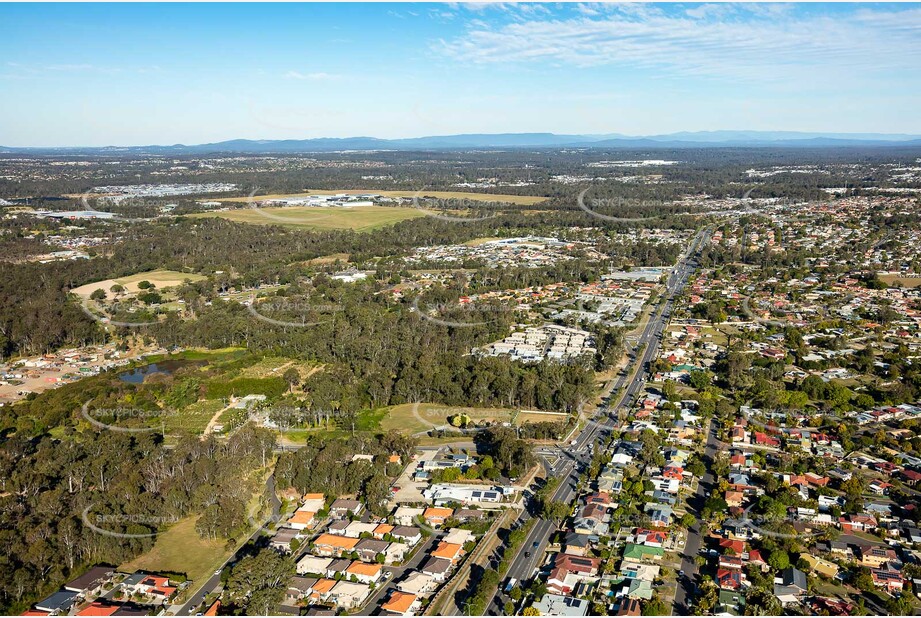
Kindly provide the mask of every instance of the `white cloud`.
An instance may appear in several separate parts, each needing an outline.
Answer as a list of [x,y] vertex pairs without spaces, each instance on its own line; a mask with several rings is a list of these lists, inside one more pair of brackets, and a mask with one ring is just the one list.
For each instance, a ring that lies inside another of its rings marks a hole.
[[794,15],[786,5],[704,5],[667,13],[654,5],[579,5],[574,16],[562,18],[535,17],[488,28],[469,22],[465,35],[434,46],[455,59],[479,63],[521,63],[542,62],[580,67],[608,66],[647,70],[651,73],[729,78],[781,79],[792,74],[828,69],[839,73],[860,72],[866,74],[892,69],[916,72],[921,64],[921,9],[870,9],[822,14],[812,10]]

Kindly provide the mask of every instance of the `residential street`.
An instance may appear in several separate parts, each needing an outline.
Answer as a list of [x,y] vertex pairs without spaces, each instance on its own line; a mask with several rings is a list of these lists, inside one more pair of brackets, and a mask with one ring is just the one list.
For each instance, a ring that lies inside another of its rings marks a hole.
[[688,601],[693,598],[698,574],[698,569],[695,559],[703,545],[703,535],[701,525],[700,512],[707,499],[713,492],[715,484],[715,478],[710,470],[718,449],[724,446],[717,438],[717,429],[712,420],[708,428],[707,441],[705,447],[704,460],[707,470],[699,482],[695,494],[688,499],[689,510],[696,518],[694,525],[689,529],[686,543],[682,553],[681,569],[683,573],[678,576],[678,586],[674,600],[672,615],[689,615]]

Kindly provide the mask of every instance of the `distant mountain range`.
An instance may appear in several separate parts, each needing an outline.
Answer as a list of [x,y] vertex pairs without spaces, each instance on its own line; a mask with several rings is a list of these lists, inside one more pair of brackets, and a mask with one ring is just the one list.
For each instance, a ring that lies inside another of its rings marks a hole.
[[794,147],[921,146],[921,135],[862,133],[818,133],[783,131],[727,131],[682,132],[647,136],[631,136],[619,134],[593,135],[573,135],[545,133],[466,134],[396,139],[383,139],[371,137],[321,138],[294,140],[252,140],[240,139],[196,145],[179,144],[120,147],[46,147],[28,148],[0,146],[0,153],[65,154],[177,154],[234,153],[297,153],[363,150],[411,150],[537,148],[552,147],[633,149],[738,147]]

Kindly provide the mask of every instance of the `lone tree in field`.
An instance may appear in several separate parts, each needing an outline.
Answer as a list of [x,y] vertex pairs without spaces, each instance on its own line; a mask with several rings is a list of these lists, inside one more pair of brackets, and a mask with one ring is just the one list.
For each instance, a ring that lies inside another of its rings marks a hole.
[[292,392],[294,387],[300,383],[300,375],[297,369],[293,367],[290,367],[284,372],[282,378],[288,383],[289,392]]
[[142,290],[151,289],[156,287],[154,284],[146,280],[141,280],[137,285],[138,288]]
[[110,288],[110,291],[117,296],[125,292],[125,288],[121,284],[115,283],[117,284],[113,284]]
[[106,299],[106,292],[101,288],[93,291],[90,296],[90,299],[97,301]]

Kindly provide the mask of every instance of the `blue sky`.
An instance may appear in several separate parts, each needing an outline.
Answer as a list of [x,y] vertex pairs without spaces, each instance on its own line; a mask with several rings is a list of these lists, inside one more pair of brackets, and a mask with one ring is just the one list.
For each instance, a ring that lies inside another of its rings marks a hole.
[[555,5],[455,4],[1,4],[0,9],[0,144],[10,146],[200,143],[235,138],[269,139],[367,135],[386,138],[476,132],[525,132],[654,134],[680,131],[731,129],[911,133],[921,132],[921,4],[810,4],[792,5],[682,4]]

